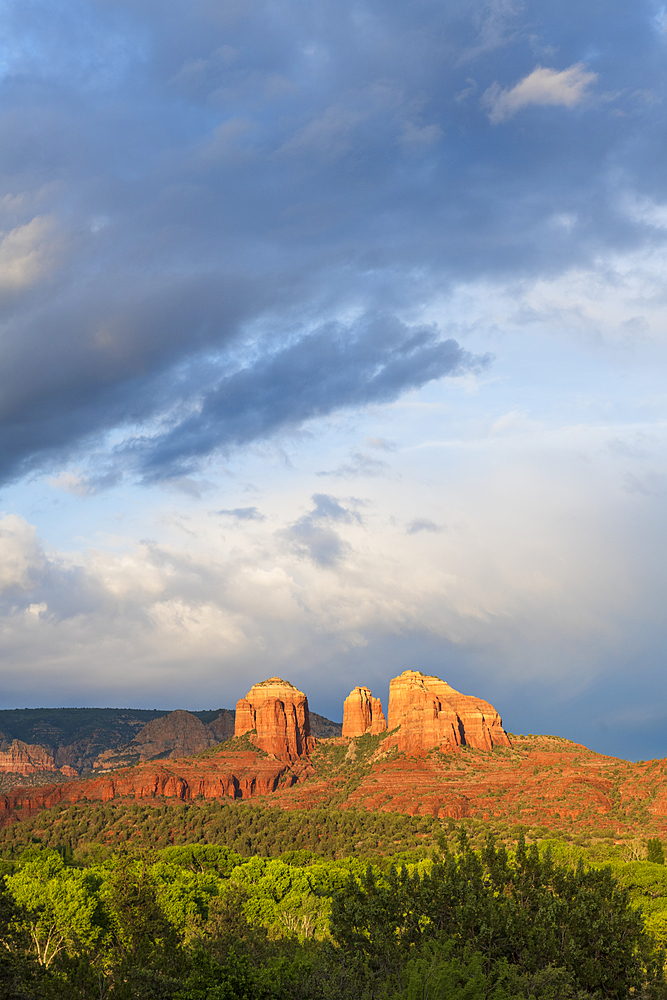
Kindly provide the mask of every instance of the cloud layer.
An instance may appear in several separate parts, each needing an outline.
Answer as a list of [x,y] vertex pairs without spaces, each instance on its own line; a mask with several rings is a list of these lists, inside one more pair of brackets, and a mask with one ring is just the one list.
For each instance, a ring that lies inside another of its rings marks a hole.
[[[594,0],[553,10],[537,0],[524,5],[469,0],[449,6],[429,2],[410,12],[396,5],[287,2],[278,16],[270,3],[224,9],[169,0],[158,10],[150,3],[114,6],[80,0],[63,13],[41,0],[28,8],[17,2],[6,4],[0,170],[0,319],[3,344],[1,474],[5,480],[99,447],[114,458],[105,476],[175,475],[218,450],[238,447],[337,409],[385,400],[475,362],[444,333],[414,325],[415,307],[455,281],[558,270],[593,258],[601,246],[622,248],[646,240],[646,223],[619,211],[618,184],[644,198],[665,199],[656,161],[663,38],[641,4],[629,18],[624,6],[614,2],[601,19]],[[508,122],[528,106],[535,112],[519,150]],[[575,115],[596,82],[611,97]],[[578,220],[561,228],[554,239],[553,218]],[[556,49],[561,70],[545,64]]]
[[254,4],[80,0],[58,7],[50,0],[8,1],[0,13],[0,481],[0,631],[6,699],[170,703],[232,702],[248,679],[281,671],[308,689],[315,706],[337,713],[344,683],[379,682],[408,665],[430,669],[557,729],[575,718],[620,718],[630,702],[623,677],[638,679],[624,739],[638,747],[634,720],[667,704],[655,672],[667,649],[663,613],[664,396],[667,181],[662,166],[666,39],[661,11],[648,2],[461,0],[407,4],[392,0],[259,0]]

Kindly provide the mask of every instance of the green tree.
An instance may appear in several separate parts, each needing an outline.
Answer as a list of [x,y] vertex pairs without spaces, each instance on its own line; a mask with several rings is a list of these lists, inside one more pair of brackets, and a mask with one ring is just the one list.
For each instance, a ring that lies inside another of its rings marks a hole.
[[573,870],[554,865],[549,854],[540,859],[536,846],[527,851],[521,838],[514,859],[490,841],[481,856],[470,849],[462,836],[459,856],[448,854],[428,872],[391,869],[388,878],[378,877],[370,866],[362,880],[351,878],[343,891],[332,897],[331,933],[344,951],[365,954],[371,967],[380,975],[399,975],[407,960],[421,951],[428,942],[454,940],[461,954],[468,948],[483,954],[487,969],[502,960],[531,976],[550,967],[563,967],[577,988],[620,1000],[650,984],[658,987],[663,983],[662,956],[644,929],[642,915],[630,905],[629,893],[617,884],[609,869]]
[[8,891],[23,913],[14,920],[16,927],[27,930],[39,964],[48,968],[59,954],[64,952],[71,955],[94,946],[103,934],[105,926],[105,918],[100,895],[101,879],[97,873],[66,867],[60,854],[52,851],[44,851],[26,861],[16,873],[5,878]]
[[110,915],[110,937],[116,965],[120,968],[155,966],[177,966],[180,953],[180,942],[175,928],[164,912],[158,901],[159,883],[151,868],[152,856],[144,854],[136,854],[128,851],[117,853],[105,867],[104,899]]

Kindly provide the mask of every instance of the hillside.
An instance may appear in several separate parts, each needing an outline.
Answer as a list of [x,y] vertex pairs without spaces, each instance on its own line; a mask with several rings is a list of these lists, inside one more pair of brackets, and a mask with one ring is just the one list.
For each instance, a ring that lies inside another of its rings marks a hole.
[[448,820],[469,819],[510,826],[519,824],[536,836],[552,832],[583,842],[591,838],[617,840],[667,835],[667,760],[634,763],[602,755],[561,738],[549,736],[511,736],[512,747],[485,751],[463,747],[450,754],[434,750],[408,754],[390,746],[392,734],[320,740],[311,756],[291,765],[256,748],[252,735],[233,739],[188,758],[147,762],[108,773],[39,788],[18,788],[0,797],[0,825],[6,827],[57,805],[131,800],[162,806],[199,800],[271,804],[285,810],[330,808],[399,813]]

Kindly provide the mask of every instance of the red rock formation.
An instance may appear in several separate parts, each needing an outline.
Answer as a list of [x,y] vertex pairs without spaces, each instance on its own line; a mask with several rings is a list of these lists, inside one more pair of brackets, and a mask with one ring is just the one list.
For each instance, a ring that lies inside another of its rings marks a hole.
[[234,736],[235,722],[235,713],[230,710],[224,709],[219,712],[218,716],[209,723],[208,727],[218,742],[224,741]]
[[489,750],[496,746],[511,746],[499,715],[493,706],[481,699],[461,694],[439,678],[408,670],[390,682],[388,725],[390,730],[400,726],[395,742],[400,751],[414,751],[435,747],[452,748],[463,745]]
[[294,761],[312,752],[316,743],[310,732],[308,702],[306,696],[291,684],[277,677],[273,677],[252,687],[244,699],[239,700],[236,707],[235,735],[239,736],[254,729],[257,733],[255,740],[257,746],[281,760]]
[[373,697],[369,688],[356,686],[344,702],[343,709],[343,723],[342,736],[347,737],[356,737],[368,734],[375,735],[386,731],[387,725],[380,699]]
[[[41,745],[27,744],[19,740],[13,740],[9,746],[0,751],[0,773],[7,773],[23,775],[33,774],[42,771],[55,771],[60,770],[55,766],[53,754]],[[73,776],[78,773],[71,769]]]

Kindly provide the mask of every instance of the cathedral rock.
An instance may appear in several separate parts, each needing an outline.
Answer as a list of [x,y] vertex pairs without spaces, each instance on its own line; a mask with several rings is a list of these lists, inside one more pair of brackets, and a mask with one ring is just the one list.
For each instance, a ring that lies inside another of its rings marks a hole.
[[394,738],[399,751],[410,751],[426,749],[437,746],[450,747],[465,745],[488,751],[495,746],[511,746],[502,724],[501,718],[493,706],[481,699],[459,693],[447,683],[434,676],[428,676],[416,671],[407,670],[390,682],[388,713],[388,730],[401,727]]
[[254,741],[257,746],[281,760],[292,762],[313,751],[316,740],[311,736],[308,703],[305,694],[277,676],[252,686],[246,697],[236,702],[235,737],[256,729],[257,736]]
[[356,686],[344,702],[343,709],[343,724],[342,733],[343,737],[355,737],[367,734],[376,735],[386,731],[387,725],[380,699],[372,696],[370,689],[364,686]]

